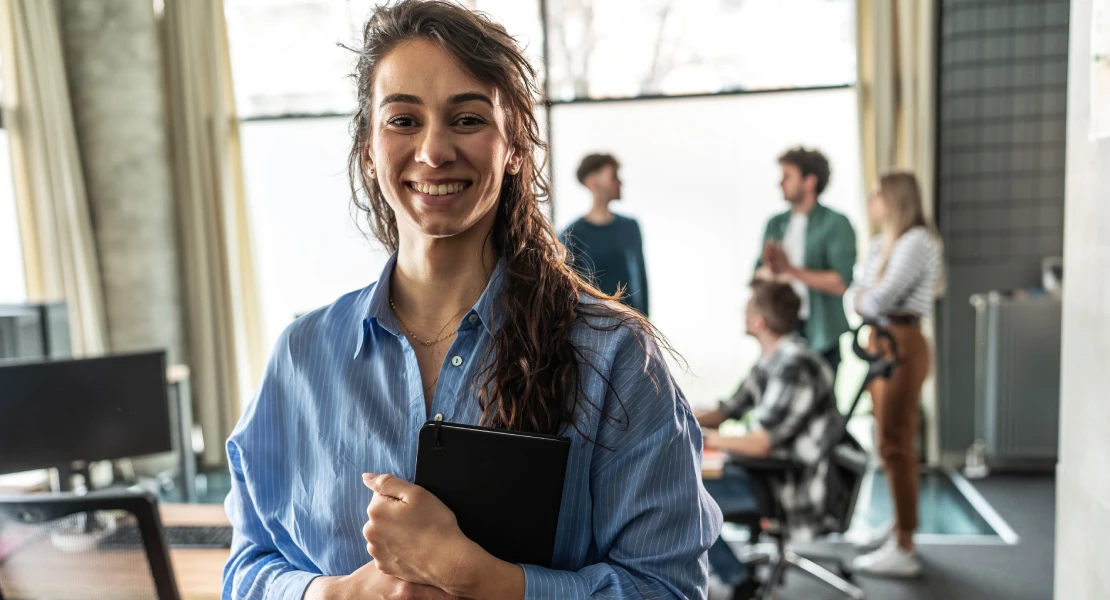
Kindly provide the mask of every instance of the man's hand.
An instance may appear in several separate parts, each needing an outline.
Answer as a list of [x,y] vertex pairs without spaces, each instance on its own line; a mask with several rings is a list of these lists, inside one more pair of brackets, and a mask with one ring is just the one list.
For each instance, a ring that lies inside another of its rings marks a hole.
[[372,561],[350,575],[342,577],[318,578],[313,581],[305,592],[304,600],[346,600],[350,598],[357,598],[371,600],[456,600],[457,597],[435,587],[410,583],[385,574],[380,571],[376,561]]
[[717,429],[707,429],[703,431],[704,442],[706,447],[720,450],[726,452],[756,458],[763,458],[768,456],[772,448],[771,439],[765,430],[757,429],[741,436],[722,436]]
[[807,269],[801,266],[791,264],[782,245],[775,245],[765,248],[764,263],[772,272],[776,281],[787,283],[798,281],[813,290],[828,295],[843,296],[848,287],[837,271],[833,270],[816,271]]
[[761,254],[761,258],[763,266],[769,268],[774,250],[777,244],[773,240],[767,239],[764,243]]
[[703,434],[704,446],[707,448],[722,450],[721,443],[721,439],[722,437],[718,429],[712,428],[703,429]]
[[779,275],[787,274],[792,267],[784,249],[780,244],[772,244],[767,251],[767,257],[765,262],[771,269],[774,274]]
[[699,425],[704,428],[710,428],[710,429],[718,427],[727,419],[727,415],[719,408],[697,413],[695,417]]

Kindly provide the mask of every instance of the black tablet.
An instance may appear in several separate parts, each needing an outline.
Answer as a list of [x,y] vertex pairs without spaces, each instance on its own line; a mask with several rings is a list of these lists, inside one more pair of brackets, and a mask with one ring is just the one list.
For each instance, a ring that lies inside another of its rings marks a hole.
[[570,444],[569,438],[433,421],[429,421],[420,430],[415,483],[430,491],[452,510],[463,533],[492,555],[511,563],[551,566]]

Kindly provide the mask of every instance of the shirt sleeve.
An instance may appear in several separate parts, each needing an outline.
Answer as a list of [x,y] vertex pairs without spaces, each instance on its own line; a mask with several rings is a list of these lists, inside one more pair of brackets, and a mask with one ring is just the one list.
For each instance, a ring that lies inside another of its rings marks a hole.
[[[271,408],[277,359],[271,358],[259,390],[227,444],[227,449],[231,480],[231,490],[224,504],[233,532],[230,556],[223,572],[222,599],[300,600],[310,582],[321,574],[297,568],[278,547],[274,535],[265,524],[257,508],[258,492],[248,481],[247,473],[276,456],[272,441],[282,437],[271,432],[280,431],[280,423]],[[284,354],[275,350],[275,355]]]
[[222,599],[300,600],[311,581],[320,575],[295,568],[269,540],[266,531],[246,489],[240,456],[234,446],[228,445],[232,487],[231,491],[225,502],[225,508],[234,530],[230,557],[224,569]]
[[757,259],[755,265],[755,270],[757,270],[763,266],[762,255],[763,257],[763,247],[768,240],[772,239],[772,228],[775,222],[775,218],[773,218],[768,220],[767,225],[766,223],[764,234],[760,242],[760,245],[757,251]]
[[569,226],[561,232],[558,237],[560,242],[567,248],[567,259],[573,266],[574,260],[573,261],[575,249],[573,242],[573,235],[572,228]]
[[636,291],[640,298],[639,302],[644,316],[649,316],[649,299],[650,301],[649,286],[646,268],[646,263],[643,250],[643,243],[641,230],[637,222],[634,229],[635,245],[638,257],[637,265],[640,285],[640,289]]
[[910,294],[930,267],[930,262],[933,255],[926,246],[928,234],[916,232],[905,234],[894,244],[882,275],[870,287],[860,290],[860,294],[856,302],[858,311],[864,319],[876,319],[882,315],[889,314]]
[[579,239],[575,236],[573,225],[566,228],[560,235],[559,238],[567,250],[566,261],[575,271],[588,280],[592,278],[593,265],[588,263],[588,257],[582,250]]
[[768,434],[772,447],[779,447],[792,441],[804,428],[815,405],[814,387],[806,371],[795,363],[780,368],[771,373],[760,405],[762,409],[759,420],[760,425]]
[[[701,433],[687,403],[653,345],[646,350],[634,341],[617,352],[605,406],[618,397],[628,413],[625,425],[600,426],[590,475],[595,544],[598,562],[573,572],[553,570],[525,564],[526,598],[704,599],[708,588],[707,551],[719,534],[723,520],[719,508],[704,490],[701,479]],[[613,416],[623,416],[620,407]]]
[[721,401],[719,407],[720,411],[730,419],[740,419],[758,403],[759,393],[758,387],[754,381],[755,376],[753,370],[753,374],[746,378],[729,398]]
[[831,269],[839,274],[845,286],[851,286],[853,279],[853,271],[857,258],[856,237],[855,232],[849,220],[838,214],[834,222],[828,247],[828,263]]

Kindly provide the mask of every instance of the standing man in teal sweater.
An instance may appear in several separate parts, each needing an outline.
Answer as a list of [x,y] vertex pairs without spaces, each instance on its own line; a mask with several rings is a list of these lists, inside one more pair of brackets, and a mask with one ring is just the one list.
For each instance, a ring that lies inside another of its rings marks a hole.
[[621,199],[621,183],[618,172],[621,164],[610,154],[590,154],[583,159],[577,171],[577,178],[593,195],[593,206],[589,212],[566,228],[559,238],[568,249],[572,265],[606,294],[614,294],[624,287],[623,303],[649,316],[649,292],[639,224],[633,219],[613,213],[609,207],[610,203]]
[[800,147],[788,151],[779,158],[782,174],[781,186],[784,198],[790,205],[790,209],[773,217],[766,226],[761,256],[756,265],[756,278],[773,278],[788,281],[802,300],[799,312],[801,334],[806,338],[811,349],[824,358],[832,368],[835,378],[841,359],[839,339],[849,328],[843,305],[843,295],[851,284],[856,257],[856,240],[854,230],[845,216],[820,204],[819,197],[828,184],[831,174],[828,160],[821,152]]

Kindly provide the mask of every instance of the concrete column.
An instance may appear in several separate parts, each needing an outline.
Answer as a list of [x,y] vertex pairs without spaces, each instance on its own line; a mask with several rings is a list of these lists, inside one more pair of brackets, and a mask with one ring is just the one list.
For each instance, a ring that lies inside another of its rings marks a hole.
[[67,74],[104,285],[111,349],[117,352],[165,347],[172,363],[185,360],[184,317],[174,206],[160,27],[151,0],[59,0]]
[[1068,110],[1065,247],[1061,387],[1060,451],[1056,488],[1055,598],[1066,600],[1102,600],[1110,597],[1110,468],[1110,394],[1107,389],[1106,373],[1110,360],[1110,286],[1106,283],[1110,268],[1110,138],[1091,139],[1092,117],[1105,108],[1105,96],[1092,98],[1092,76],[1106,77],[1108,66],[1092,66],[1092,55],[1097,49],[1091,24],[1096,14],[1093,0],[1072,0],[1071,9]]

